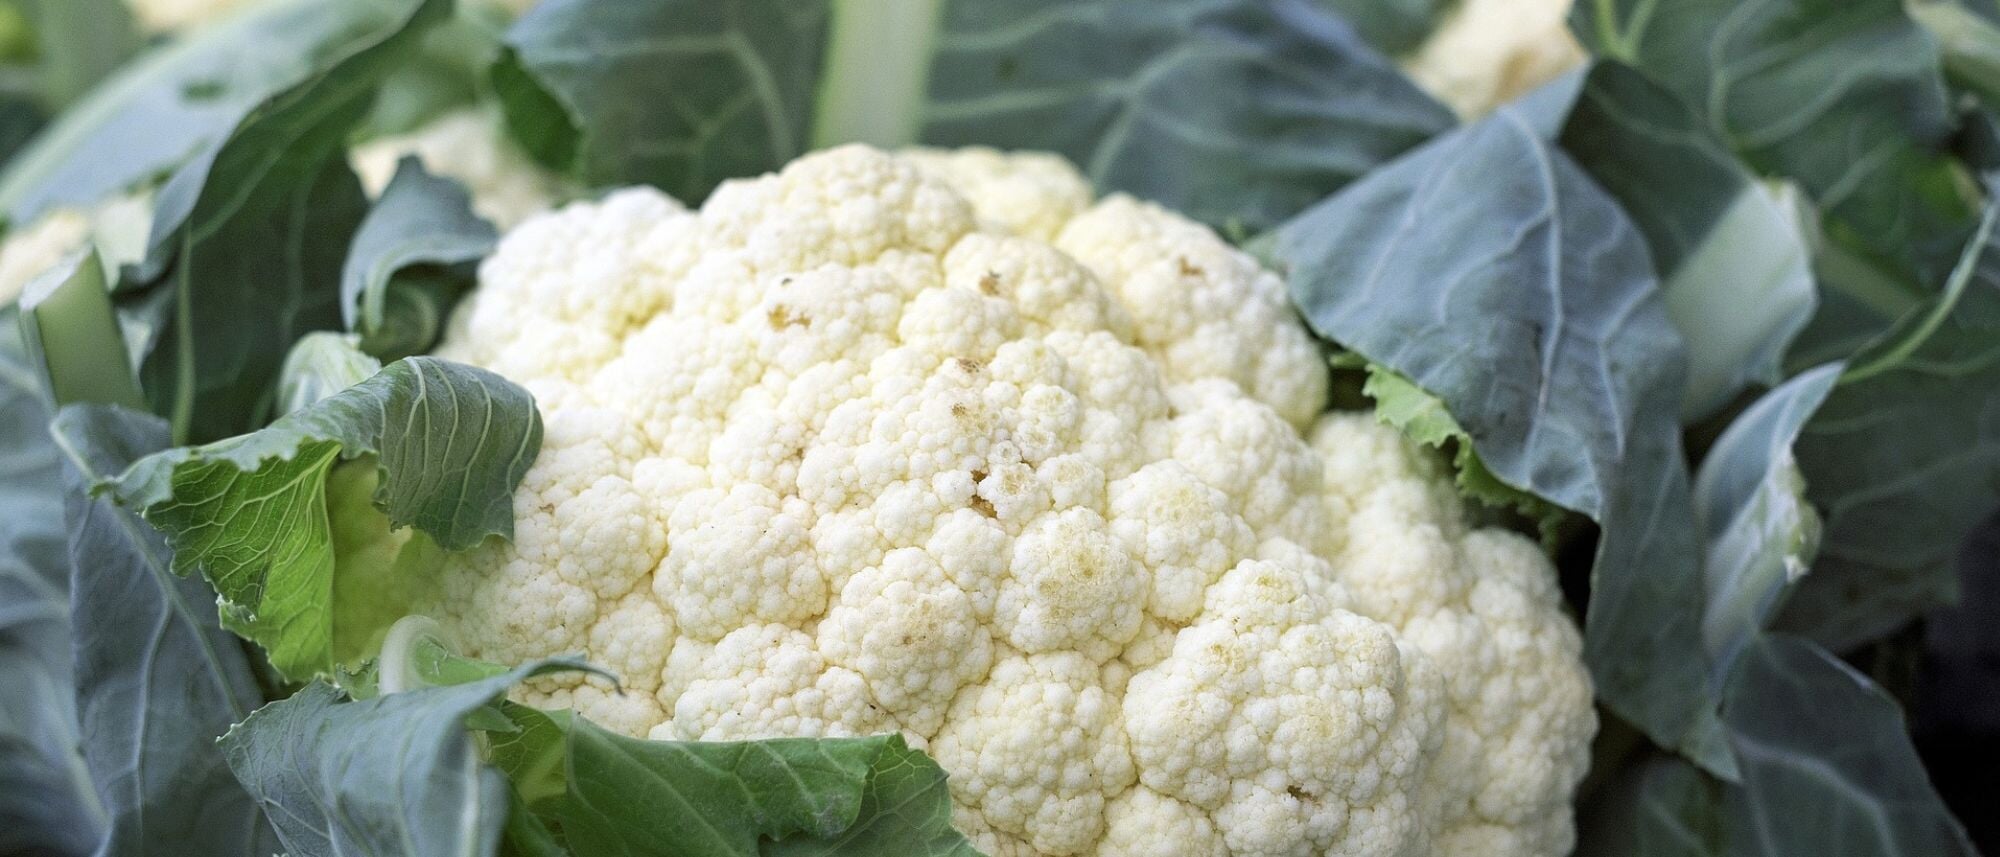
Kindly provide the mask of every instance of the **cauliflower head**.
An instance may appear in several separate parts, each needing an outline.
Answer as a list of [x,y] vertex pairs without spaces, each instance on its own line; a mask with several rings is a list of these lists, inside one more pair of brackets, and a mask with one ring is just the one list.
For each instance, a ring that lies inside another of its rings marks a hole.
[[1420,86],[1466,119],[1481,117],[1501,105],[1583,64],[1589,56],[1568,29],[1566,17],[1574,0],[1460,0],[1432,34],[1402,62],[1403,69]]
[[1076,170],[1054,156],[974,150],[898,154],[850,146],[803,157],[776,174],[725,183],[696,211],[650,189],[630,189],[531,218],[505,236],[455,317],[440,353],[497,370],[535,393],[546,417],[545,447],[515,497],[516,538],[448,558],[432,612],[471,654],[505,662],[575,651],[623,676],[623,693],[595,678],[543,678],[520,692],[529,703],[568,707],[633,736],[714,740],[901,732],[949,771],[956,823],[989,855],[1557,855],[1571,846],[1570,794],[1582,774],[1595,721],[1577,631],[1562,611],[1548,562],[1521,536],[1470,527],[1439,463],[1363,414],[1321,415],[1328,386],[1323,355],[1291,311],[1282,280],[1199,224],[1128,196],[1097,200]]

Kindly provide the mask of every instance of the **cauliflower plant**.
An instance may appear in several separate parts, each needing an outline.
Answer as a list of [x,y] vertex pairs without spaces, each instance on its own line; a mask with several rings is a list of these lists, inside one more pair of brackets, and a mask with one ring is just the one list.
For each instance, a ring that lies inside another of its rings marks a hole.
[[1461,0],[1423,44],[1402,60],[1403,69],[1417,83],[1464,118],[1476,118],[1588,61],[1588,54],[1569,31],[1566,20],[1573,0]]
[[949,771],[956,821],[990,855],[1559,855],[1573,843],[1570,803],[1596,725],[1577,632],[1561,608],[1548,561],[1523,537],[1470,527],[1439,463],[1363,414],[1320,415],[1328,393],[1323,355],[1291,311],[1282,280],[1199,224],[1123,195],[1094,201],[1086,181],[1058,157],[977,150],[891,154],[849,146],[808,156],[769,176],[726,183],[696,212],[651,189],[631,189],[532,218],[505,236],[440,348],[443,355],[492,368],[534,391],[546,416],[546,446],[515,497],[516,539],[449,558],[432,612],[472,655],[507,662],[576,651],[622,676],[623,694],[597,679],[545,679],[522,693],[639,737],[715,740],[901,732]]

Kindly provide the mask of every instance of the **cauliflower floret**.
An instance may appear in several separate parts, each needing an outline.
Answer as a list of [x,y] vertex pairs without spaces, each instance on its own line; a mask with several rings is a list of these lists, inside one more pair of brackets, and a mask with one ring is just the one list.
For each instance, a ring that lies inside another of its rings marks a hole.
[[207,23],[223,17],[258,0],[127,0],[127,5],[141,28],[150,33],[168,33]]
[[1423,44],[1402,60],[1403,70],[1420,86],[1468,120],[1482,116],[1503,104],[1583,64],[1589,56],[1567,28],[1567,15],[1574,0],[1461,0]]
[[459,181],[469,192],[474,212],[504,230],[511,228],[530,216],[552,208],[569,191],[558,177],[536,163],[508,137],[498,110],[487,108],[465,108],[443,115],[408,133],[377,138],[355,147],[349,154],[352,166],[371,196],[379,195],[391,180],[402,157],[415,154],[427,171]]
[[1323,419],[1316,449],[1302,432],[1326,402],[1325,364],[1270,273],[1196,223],[1121,196],[1093,203],[1075,170],[1048,156],[931,152],[900,156],[850,146],[804,157],[775,175],[724,183],[698,212],[641,188],[533,217],[503,237],[441,350],[495,369],[536,392],[550,428],[517,499],[517,539],[449,558],[438,615],[475,656],[507,660],[574,651],[627,675],[625,695],[590,677],[523,689],[635,736],[715,740],[901,731],[949,771],[955,823],[990,855],[1428,853],[1556,854],[1568,841],[1567,801],[1593,724],[1574,631],[1558,608],[1546,559],[1509,535],[1467,530],[1446,476],[1392,433],[1343,416]]

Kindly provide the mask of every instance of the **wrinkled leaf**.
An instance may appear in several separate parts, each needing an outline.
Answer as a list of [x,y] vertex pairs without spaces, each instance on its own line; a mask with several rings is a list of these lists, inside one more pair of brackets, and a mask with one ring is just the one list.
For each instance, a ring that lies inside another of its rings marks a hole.
[[443,297],[443,308],[471,282],[465,266],[487,255],[499,237],[494,227],[472,213],[470,196],[456,181],[431,175],[414,156],[406,156],[398,165],[396,173],[357,230],[342,273],[341,304],[345,325],[373,345],[371,351],[417,352],[429,349],[441,326],[442,308],[423,317],[430,323],[415,322],[404,312],[392,321],[388,315],[389,297],[399,273],[414,267],[458,269],[457,276],[441,271],[459,287]]
[[1559,529],[1569,512],[1533,494],[1517,489],[1494,476],[1478,458],[1469,436],[1445,408],[1444,403],[1393,371],[1370,365],[1362,391],[1374,401],[1376,418],[1399,430],[1415,442],[1451,453],[1458,487],[1462,494],[1490,507],[1511,510],[1536,525],[1545,546],[1553,546]]
[[100,405],[76,405],[61,410],[53,428],[65,456],[70,487],[67,517],[74,579],[71,592],[77,706],[85,756],[110,823],[102,853],[111,855],[270,854],[277,844],[269,825],[229,772],[214,741],[264,701],[242,643],[217,625],[215,593],[203,580],[172,575],[172,556],[158,533],[108,499],[90,499],[89,487],[168,443],[165,424],[152,416]]
[[301,84],[281,91],[249,114],[222,142],[194,155],[162,188],[157,197],[150,252],[138,279],[173,296],[170,320],[141,366],[141,377],[155,411],[169,417],[178,442],[213,440],[251,430],[268,418],[282,354],[303,332],[340,327],[339,277],[348,246],[366,208],[366,199],[346,159],[347,137],[368,108],[377,83],[414,48],[423,31],[449,13],[450,0],[368,0],[396,9],[363,37],[344,44]]
[[382,370],[381,362],[358,350],[358,335],[327,332],[314,332],[301,337],[288,353],[279,378],[278,412],[281,416],[305,409],[363,381]]
[[838,739],[780,739],[735,743],[653,742],[624,738],[577,718],[570,722],[566,754],[568,793],[561,806],[562,829],[571,847],[581,854],[660,855],[664,857],[751,857],[755,855],[862,855],[887,853],[971,857],[977,852],[950,827],[950,804],[941,768],[896,735]]
[[1726,768],[1705,721],[1708,702],[1698,626],[1702,588],[1687,471],[1676,421],[1684,383],[1685,348],[1665,314],[1644,241],[1626,215],[1574,162],[1548,144],[1525,117],[1505,107],[1493,116],[1434,142],[1368,176],[1283,227],[1276,241],[1277,257],[1288,269],[1293,296],[1315,332],[1407,378],[1442,401],[1488,469],[1502,482],[1597,519],[1602,529],[1586,613],[1585,654],[1601,699],[1660,743]]
[[[512,537],[512,492],[539,450],[542,426],[530,395],[495,374],[426,357],[398,361],[365,382],[280,419],[259,432],[209,445],[171,450],[144,458],[111,483],[120,499],[166,533],[175,550],[176,573],[202,569],[230,606],[224,620],[265,647],[279,671],[300,678],[327,673],[381,629],[382,622],[360,622],[346,639],[339,633],[345,611],[366,611],[393,622],[399,608],[377,587],[360,586],[356,598],[339,598],[345,589],[336,568],[341,529],[331,520],[343,497],[372,496],[372,507],[387,515],[378,528],[413,526],[448,550],[466,550],[489,536]],[[338,461],[364,455],[377,455],[376,483],[334,493],[328,483]],[[402,570],[379,563],[359,563],[377,574]],[[369,515],[364,508],[342,516]]]
[[482,762],[464,721],[529,676],[575,668],[565,661],[544,661],[471,684],[430,688],[347,702],[335,688],[317,681],[288,699],[263,707],[224,736],[220,746],[237,778],[270,815],[291,857],[373,854],[451,857],[494,854],[508,810],[508,786],[500,773]]

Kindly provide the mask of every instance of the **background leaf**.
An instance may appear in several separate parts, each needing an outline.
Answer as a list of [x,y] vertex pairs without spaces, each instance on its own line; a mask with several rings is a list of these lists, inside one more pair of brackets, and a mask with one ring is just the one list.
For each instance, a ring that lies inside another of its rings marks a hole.
[[1601,530],[1585,627],[1585,654],[1601,700],[1660,742],[1723,769],[1728,761],[1711,739],[1698,628],[1702,589],[1691,501],[1676,417],[1683,388],[1685,349],[1666,316],[1642,237],[1616,204],[1512,107],[1440,139],[1371,174],[1288,224],[1277,234],[1276,255],[1287,268],[1294,297],[1315,332],[1407,378],[1439,399],[1469,437],[1480,459],[1501,481],[1598,520]]
[[282,354],[301,333],[340,327],[339,276],[346,251],[366,208],[366,199],[345,157],[348,135],[366,113],[380,79],[415,48],[422,32],[449,13],[450,0],[400,0],[368,35],[344,44],[301,84],[282,91],[257,107],[220,143],[191,157],[160,190],[156,203],[150,253],[137,279],[171,295],[169,317],[157,344],[141,363],[141,377],[154,409],[171,420],[177,442],[212,440],[248,431],[268,420]]
[[[355,44],[376,41],[380,29],[397,14],[403,0],[354,0],[331,4],[320,0],[274,0],[149,52],[119,72],[63,115],[0,173],[0,207],[12,222],[25,222],[55,205],[88,206],[173,170],[193,154],[219,145],[255,106],[309,78],[331,58],[351,52]],[[59,0],[55,5],[95,6],[75,0]]]
[[[530,395],[491,372],[420,356],[397,362],[365,382],[278,420],[256,433],[206,446],[171,450],[142,459],[111,483],[119,497],[169,536],[178,574],[200,568],[233,609],[224,619],[266,648],[279,671],[300,678],[331,672],[338,651],[351,644],[335,637],[343,612],[365,609],[393,622],[401,605],[373,603],[387,593],[364,587],[359,601],[342,600],[327,480],[338,459],[378,455],[379,481],[372,489],[374,507],[387,516],[383,528],[414,526],[448,550],[467,550],[489,535],[512,536],[512,493],[540,449],[542,425]],[[379,564],[359,570],[375,574],[404,570]],[[372,637],[382,622],[369,622],[355,632]]]
[[1761,173],[1794,178],[1829,216],[1829,233],[1895,273],[1922,285],[1941,281],[1953,250],[1971,225],[1975,199],[1942,149],[1952,129],[1937,45],[1907,15],[1900,0],[1681,0],[1663,5],[1652,0],[1606,0],[1576,4],[1572,13],[1575,32],[1596,53],[1634,65],[1679,95],[1717,134]]
[[217,626],[215,592],[200,578],[180,578],[170,573],[171,556],[159,534],[109,499],[90,499],[89,487],[167,443],[166,425],[151,416],[106,406],[80,405],[64,408],[53,425],[67,463],[69,552],[75,576],[71,590],[76,690],[84,752],[110,823],[100,855],[266,854],[278,847],[270,826],[227,770],[214,740],[262,703],[263,697],[241,642]]
[[1562,146],[1626,211],[1644,238],[1661,280],[1666,311],[1687,343],[1691,363],[1681,413],[1689,420],[1710,414],[1749,384],[1777,384],[1786,350],[1811,317],[1817,301],[1806,238],[1787,202],[1752,175],[1686,105],[1627,65],[1600,60],[1577,80],[1534,96],[1539,101],[1560,101],[1565,109],[1556,136]]
[[51,415],[22,341],[14,305],[0,306],[0,686],[8,689],[0,695],[0,853],[70,855],[91,854],[102,837],[106,821],[81,754],[70,639],[69,575],[60,456],[46,429]]
[[1414,86],[1338,19],[1313,2],[1232,0],[1013,0],[947,3],[931,66],[920,137],[925,143],[1059,151],[1078,164],[1101,190],[1127,192],[1245,235],[1268,229],[1386,161],[1453,125],[1453,115]]

